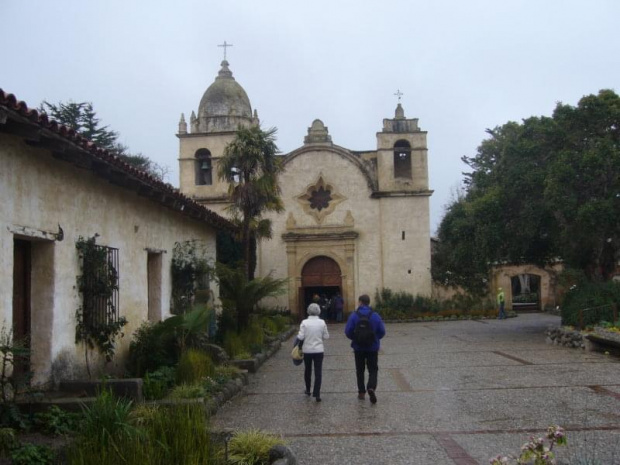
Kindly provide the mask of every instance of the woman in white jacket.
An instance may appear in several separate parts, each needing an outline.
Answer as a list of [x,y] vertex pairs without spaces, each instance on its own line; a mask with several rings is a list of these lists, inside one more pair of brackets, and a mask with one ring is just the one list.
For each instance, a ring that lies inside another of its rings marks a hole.
[[314,372],[315,378],[312,396],[315,397],[316,402],[321,402],[320,392],[322,379],[322,368],[324,353],[324,339],[328,339],[329,335],[325,321],[319,318],[321,310],[318,304],[314,303],[309,305],[308,310],[308,318],[301,322],[300,328],[297,339],[303,342],[304,363],[305,369],[304,377],[306,389],[305,391],[306,395],[310,395],[312,368],[312,364],[314,364]]

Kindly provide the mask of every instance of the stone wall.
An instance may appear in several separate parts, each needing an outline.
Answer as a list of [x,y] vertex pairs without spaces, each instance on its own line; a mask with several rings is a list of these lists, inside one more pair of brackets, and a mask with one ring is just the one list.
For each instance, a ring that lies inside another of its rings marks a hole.
[[581,332],[566,328],[560,327],[549,327],[546,332],[547,336],[546,342],[549,344],[560,345],[565,347],[585,349],[586,344],[583,336]]

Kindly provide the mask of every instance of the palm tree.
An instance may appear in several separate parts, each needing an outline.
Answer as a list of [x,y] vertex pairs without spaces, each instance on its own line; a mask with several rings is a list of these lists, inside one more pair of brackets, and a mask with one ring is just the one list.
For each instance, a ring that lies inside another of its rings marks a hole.
[[235,309],[237,318],[237,330],[240,331],[248,325],[251,313],[255,310],[259,302],[263,299],[269,297],[275,297],[286,293],[288,278],[274,278],[270,275],[252,280],[249,280],[243,270],[218,263],[216,267],[220,288],[220,294],[224,309]]
[[277,155],[279,151],[275,141],[276,128],[263,131],[257,124],[249,127],[239,127],[234,140],[228,144],[219,162],[218,175],[221,180],[229,183],[229,193],[231,204],[228,208],[240,226],[245,272],[249,281],[253,279],[255,262],[252,258],[252,243],[263,238],[271,238],[272,229],[270,220],[262,217],[265,212],[282,212],[284,208],[278,183],[278,176],[282,169],[281,161]]

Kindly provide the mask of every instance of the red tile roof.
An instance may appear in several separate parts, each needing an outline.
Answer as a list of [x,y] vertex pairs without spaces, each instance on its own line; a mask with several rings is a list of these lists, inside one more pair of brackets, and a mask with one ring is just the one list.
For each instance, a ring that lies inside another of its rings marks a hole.
[[[74,147],[84,156],[93,158],[127,175],[134,183],[138,183],[149,193],[155,196],[153,200],[185,215],[207,223],[219,229],[224,229],[232,232],[236,230],[236,226],[231,222],[186,196],[172,186],[159,180],[147,173],[128,164],[113,153],[98,146],[91,141],[83,137],[74,130],[51,119],[44,113],[28,107],[26,103],[18,100],[13,94],[6,93],[0,87],[0,110],[5,109],[11,118],[32,124],[59,136],[61,140]],[[106,174],[91,168],[94,172],[106,178]],[[3,122],[0,112],[0,126]]]

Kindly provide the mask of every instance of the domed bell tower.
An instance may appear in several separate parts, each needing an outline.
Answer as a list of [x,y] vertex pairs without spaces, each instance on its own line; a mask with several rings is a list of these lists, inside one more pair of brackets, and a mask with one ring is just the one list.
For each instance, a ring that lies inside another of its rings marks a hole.
[[259,123],[257,112],[253,113],[249,99],[245,91],[234,78],[227,61],[223,60],[217,77],[204,93],[200,102],[197,116],[193,110],[188,124],[183,113],[179,123],[178,137],[180,142],[179,166],[180,170],[180,191],[221,214],[228,201],[228,183],[218,180],[218,164],[227,145],[232,141],[239,126],[247,127]]

